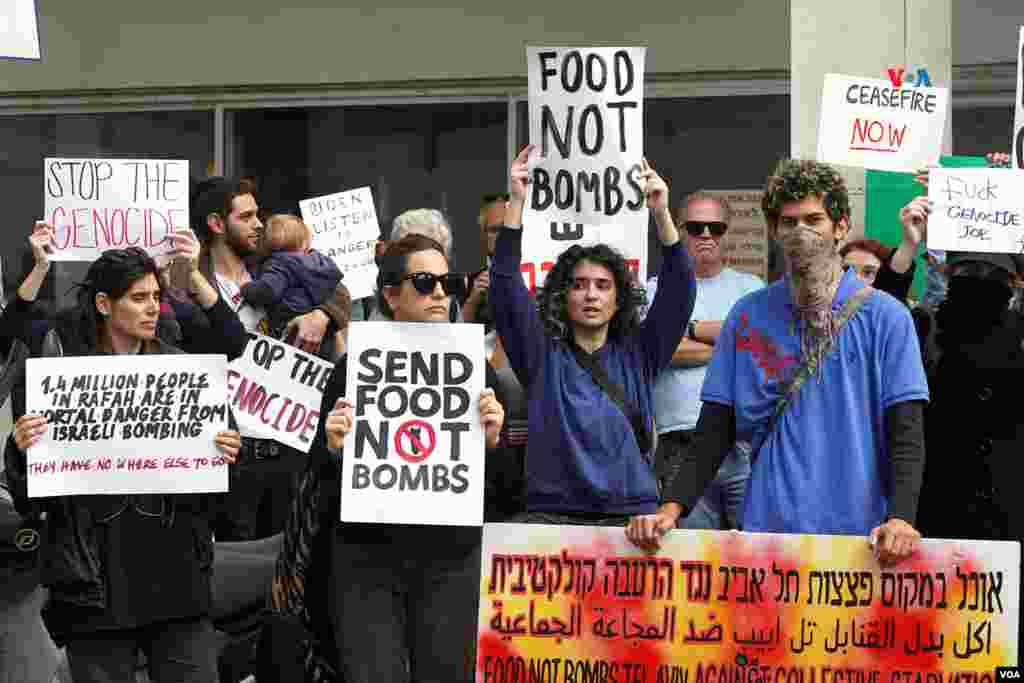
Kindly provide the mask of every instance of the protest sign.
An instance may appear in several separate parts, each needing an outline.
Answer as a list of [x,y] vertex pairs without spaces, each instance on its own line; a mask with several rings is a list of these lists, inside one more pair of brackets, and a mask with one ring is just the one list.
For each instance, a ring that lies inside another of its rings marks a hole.
[[50,257],[56,261],[92,261],[107,249],[141,247],[152,255],[167,253],[172,247],[168,234],[177,228],[189,226],[189,162],[176,160],[76,159],[49,158],[44,160],[45,221],[55,229],[55,253]]
[[148,355],[68,357],[29,359],[26,363],[26,412],[44,415],[49,419],[48,436],[27,452],[28,497],[91,494],[157,494],[219,492],[228,491],[228,467],[214,441],[217,432],[227,429],[226,384],[226,358],[222,355],[162,355],[156,360]]
[[373,322],[360,322],[350,324],[346,394],[354,404],[354,427],[345,439],[342,471],[341,521],[466,526],[479,526],[483,523],[484,442],[478,403],[485,377],[483,333],[480,325]]
[[375,247],[380,235],[380,230],[372,195],[369,186],[356,189],[300,201],[299,205],[303,220],[313,232],[312,247],[334,260],[344,275],[344,283],[354,301],[374,294],[378,269],[375,260]]
[[894,87],[890,81],[832,74],[826,74],[822,96],[817,153],[817,160],[821,162],[880,170],[910,172],[937,164],[942,150],[944,127],[949,108],[949,89],[936,87]]
[[929,249],[958,251],[1024,254],[1024,173],[1005,169],[959,168],[934,168],[929,172],[929,199],[935,203],[929,218],[927,245]]
[[35,0],[6,0],[0,10],[0,58],[35,60],[41,59],[37,12]]
[[630,268],[643,279],[647,266],[648,208],[638,179],[643,155],[643,109],[645,48],[533,48],[527,47],[530,141],[536,147],[529,160],[530,182],[523,216],[522,271],[529,289],[542,285],[545,276],[561,253],[574,244],[587,245],[605,243],[623,253]]
[[333,364],[270,337],[250,333],[250,339],[241,357],[230,363],[227,370],[228,402],[242,435],[274,440],[303,452],[308,452],[317,429],[323,392],[333,370]]
[[708,531],[671,531],[655,554],[644,554],[626,540],[624,529],[575,526],[488,524],[483,531],[477,683],[624,681],[636,683],[948,683],[959,672],[975,674],[958,680],[996,683],[994,667],[1017,663],[1020,548],[1015,542],[922,541],[913,558],[881,571],[864,537],[760,534]]
[[1014,120],[1013,139],[1011,144],[1013,160],[1012,167],[1016,169],[1024,169],[1024,70],[1024,33],[1024,27],[1021,27],[1017,54],[1018,59],[1015,116]]
[[758,190],[705,191],[711,195],[723,197],[730,204],[731,216],[728,229],[721,242],[721,249],[726,266],[735,270],[752,274],[766,281],[768,276],[768,248],[767,225],[761,206],[762,192]]

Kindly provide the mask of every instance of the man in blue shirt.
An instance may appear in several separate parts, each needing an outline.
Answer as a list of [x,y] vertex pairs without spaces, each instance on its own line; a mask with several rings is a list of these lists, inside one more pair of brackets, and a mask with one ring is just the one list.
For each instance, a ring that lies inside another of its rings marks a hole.
[[[667,207],[669,187],[645,164],[637,179],[654,214],[663,248],[661,278],[669,295],[656,298],[644,323],[639,325],[624,258],[604,243],[586,247],[574,245],[560,255],[533,304],[520,272],[522,229],[547,229],[547,225],[520,226],[529,179],[529,146],[521,152],[511,167],[511,197],[491,268],[489,298],[493,307],[496,327],[510,364],[527,393],[529,439],[526,462],[526,515],[517,521],[565,524],[624,524],[631,515],[656,512],[660,497],[651,463],[653,415],[652,385],[678,345],[694,305],[694,281],[690,261]],[[606,387],[602,389],[597,379],[603,372]],[[609,391],[618,388],[619,401]]]
[[[725,197],[703,192],[688,195],[677,211],[676,224],[686,230],[687,249],[693,258],[697,289],[695,307],[686,334],[675,351],[669,368],[659,376],[654,389],[654,403],[658,434],[656,469],[663,491],[681,466],[684,453],[692,441],[701,406],[700,395],[708,365],[727,314],[740,298],[763,287],[763,281],[754,275],[726,267],[721,244],[731,217],[731,209]],[[736,527],[750,468],[749,453],[742,449],[733,449],[726,458],[709,489],[683,523],[684,528],[720,529]],[[658,290],[658,278],[654,275],[647,284],[647,299],[652,302]]]
[[[653,547],[684,511],[691,509],[734,441],[751,444],[753,463],[742,518],[744,530],[762,532],[868,535],[879,560],[887,564],[911,556],[921,535],[913,527],[924,464],[923,413],[928,394],[916,333],[907,307],[881,291],[858,292],[866,285],[851,271],[844,274],[838,250],[849,229],[849,199],[844,180],[832,167],[814,162],[786,160],[769,179],[762,203],[771,234],[783,245],[787,275],[771,286],[742,298],[728,315],[709,367],[702,394],[704,402],[692,453],[704,470],[695,479],[674,478],[657,513],[631,519],[627,535],[640,546]],[[793,396],[785,393],[800,367],[809,376]],[[863,303],[842,325],[850,301]]]

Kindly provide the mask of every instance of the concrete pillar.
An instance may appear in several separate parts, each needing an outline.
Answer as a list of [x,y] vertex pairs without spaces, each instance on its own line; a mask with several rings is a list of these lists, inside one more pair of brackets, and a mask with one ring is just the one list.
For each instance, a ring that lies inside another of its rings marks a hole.
[[[821,94],[824,74],[832,73],[885,79],[888,67],[907,66],[926,68],[935,87],[952,87],[952,0],[859,0],[854,4],[833,0],[791,0],[791,155],[797,158],[814,158],[816,153]],[[855,236],[863,233],[865,176],[863,168],[840,167],[851,190],[853,232]],[[952,150],[951,111],[947,117],[944,154]]]

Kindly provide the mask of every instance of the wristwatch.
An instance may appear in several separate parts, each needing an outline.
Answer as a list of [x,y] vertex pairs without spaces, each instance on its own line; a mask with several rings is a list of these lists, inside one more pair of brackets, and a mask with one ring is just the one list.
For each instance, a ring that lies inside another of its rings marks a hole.
[[688,325],[687,330],[687,336],[692,340],[696,341],[696,326],[698,321],[691,319]]

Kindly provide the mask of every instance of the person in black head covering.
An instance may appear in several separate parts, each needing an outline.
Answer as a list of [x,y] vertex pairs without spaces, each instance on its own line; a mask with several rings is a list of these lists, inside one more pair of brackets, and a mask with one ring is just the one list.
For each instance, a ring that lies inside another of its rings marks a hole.
[[925,357],[931,400],[926,415],[926,450],[928,454],[918,516],[919,527],[923,535],[940,538],[1019,541],[1024,534],[1024,498],[1018,493],[1019,456],[1024,448],[1024,416],[1019,409],[1019,395],[1024,383],[1024,318],[1009,306],[1015,287],[1024,269],[1024,258],[1003,254],[957,252],[946,255],[950,274],[947,298],[937,309]]

